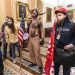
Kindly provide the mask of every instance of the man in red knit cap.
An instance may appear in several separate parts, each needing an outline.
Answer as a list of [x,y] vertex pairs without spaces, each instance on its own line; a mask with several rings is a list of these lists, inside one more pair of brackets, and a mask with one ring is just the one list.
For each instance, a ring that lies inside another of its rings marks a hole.
[[69,64],[70,64],[74,61],[70,62],[69,62],[64,59],[65,60],[64,64],[63,61],[61,62],[59,61],[63,59],[60,59],[60,55],[59,57],[57,51],[58,49],[62,50],[63,49],[65,51],[73,50],[75,45],[75,31],[73,31],[73,29],[74,23],[73,23],[69,20],[67,12],[69,12],[64,8],[60,8],[55,11],[57,21],[56,24],[56,35],[55,39],[56,37],[55,42],[55,48],[56,46],[55,51],[55,75],[59,75],[59,68],[62,62],[63,67],[63,75],[70,75],[70,71],[71,67]]

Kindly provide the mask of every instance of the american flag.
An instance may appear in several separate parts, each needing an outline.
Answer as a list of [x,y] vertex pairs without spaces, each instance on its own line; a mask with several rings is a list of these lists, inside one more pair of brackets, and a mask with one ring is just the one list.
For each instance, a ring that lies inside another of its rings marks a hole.
[[20,46],[22,45],[24,32],[25,28],[25,24],[24,17],[22,17],[21,20],[20,27],[18,33],[18,39]]
[[50,33],[50,38],[49,42],[48,51],[45,64],[43,71],[43,74],[41,75],[54,75],[54,47],[55,37],[55,33],[56,23],[54,21],[54,23],[51,34]]

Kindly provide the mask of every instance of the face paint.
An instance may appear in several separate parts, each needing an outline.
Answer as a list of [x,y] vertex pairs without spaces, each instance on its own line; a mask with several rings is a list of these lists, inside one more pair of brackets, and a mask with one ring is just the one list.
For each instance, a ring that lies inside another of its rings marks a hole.
[[34,18],[37,18],[38,14],[35,10],[34,10],[32,14],[33,19]]

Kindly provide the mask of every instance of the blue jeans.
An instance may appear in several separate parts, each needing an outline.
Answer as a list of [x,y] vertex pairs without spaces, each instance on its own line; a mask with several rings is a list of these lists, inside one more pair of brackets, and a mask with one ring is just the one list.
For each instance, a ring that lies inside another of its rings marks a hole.
[[15,58],[16,58],[16,56],[15,52],[16,48],[17,48],[19,56],[20,58],[20,47],[18,43],[18,42],[14,43],[11,43],[10,46],[12,54],[12,57]]
[[2,52],[0,48],[0,75],[3,75],[4,69],[4,67],[2,57]]
[[5,45],[3,42],[3,57],[6,58],[7,58],[7,42]]

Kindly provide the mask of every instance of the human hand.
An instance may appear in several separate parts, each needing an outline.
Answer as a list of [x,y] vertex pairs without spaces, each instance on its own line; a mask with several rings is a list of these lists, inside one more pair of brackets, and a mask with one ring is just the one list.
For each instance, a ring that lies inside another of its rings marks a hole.
[[41,39],[40,41],[40,45],[44,45],[44,39]]
[[64,49],[70,50],[69,49],[73,50],[74,46],[73,44],[69,44],[69,45],[64,46]]

